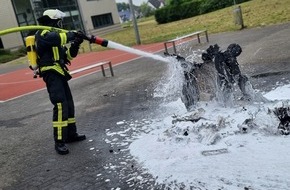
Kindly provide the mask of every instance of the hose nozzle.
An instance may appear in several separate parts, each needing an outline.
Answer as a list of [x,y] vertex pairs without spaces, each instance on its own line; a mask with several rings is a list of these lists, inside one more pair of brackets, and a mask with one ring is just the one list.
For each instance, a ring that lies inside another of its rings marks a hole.
[[95,39],[94,43],[98,44],[104,47],[107,47],[108,43],[108,40],[100,38],[101,37],[96,36]]
[[91,43],[95,43],[104,47],[107,47],[108,43],[108,40],[100,38],[101,37],[95,36],[93,35],[89,37],[90,36],[86,36],[83,32],[77,32],[76,34],[81,38],[90,42]]

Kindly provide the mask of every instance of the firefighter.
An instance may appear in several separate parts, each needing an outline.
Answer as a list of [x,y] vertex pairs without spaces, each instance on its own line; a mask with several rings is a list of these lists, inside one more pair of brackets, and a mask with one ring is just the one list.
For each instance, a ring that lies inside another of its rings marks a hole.
[[[65,32],[61,33],[54,31],[44,30],[40,30],[35,33],[36,49],[38,59],[37,63],[39,68],[39,73],[46,85],[50,100],[54,106],[52,123],[53,127],[53,133],[55,144],[55,149],[58,154],[64,155],[69,153],[69,150],[65,144],[68,143],[85,140],[86,136],[82,134],[78,134],[76,124],[74,102],[68,82],[71,78],[71,76],[68,71],[67,66],[73,58],[77,56],[80,44],[82,43],[84,34],[81,32]],[[45,10],[42,17],[38,18],[38,21],[40,25],[62,28],[62,18],[66,15],[61,11],[56,9]],[[70,44],[70,46],[66,48],[65,44]]]

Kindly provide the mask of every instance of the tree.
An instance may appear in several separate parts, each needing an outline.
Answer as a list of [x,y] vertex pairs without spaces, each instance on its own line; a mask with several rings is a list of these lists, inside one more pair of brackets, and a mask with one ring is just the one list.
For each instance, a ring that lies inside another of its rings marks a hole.
[[140,6],[140,10],[141,14],[145,17],[150,17],[148,16],[154,15],[154,10],[150,5],[149,7],[148,3],[143,2]]
[[130,8],[129,9],[129,5],[130,4],[126,3],[122,2],[124,3],[117,3],[117,8],[119,13],[120,12],[123,10],[129,10]]
[[168,5],[170,5],[171,0],[165,0],[164,4],[165,2],[165,6]]

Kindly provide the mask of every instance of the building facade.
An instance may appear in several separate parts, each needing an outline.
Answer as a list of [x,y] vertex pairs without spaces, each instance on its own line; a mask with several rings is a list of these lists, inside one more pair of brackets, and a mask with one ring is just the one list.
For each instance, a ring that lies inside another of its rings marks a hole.
[[[0,30],[3,30],[20,26],[37,25],[37,18],[41,17],[43,12],[48,9],[58,9],[67,14],[63,21],[64,29],[71,30],[82,30],[89,34],[97,34],[102,31],[112,28],[120,27],[120,21],[115,0],[3,0],[0,2],[8,6],[0,6]],[[24,31],[0,36],[0,48],[9,49],[17,48],[24,45],[25,37],[32,31]]]

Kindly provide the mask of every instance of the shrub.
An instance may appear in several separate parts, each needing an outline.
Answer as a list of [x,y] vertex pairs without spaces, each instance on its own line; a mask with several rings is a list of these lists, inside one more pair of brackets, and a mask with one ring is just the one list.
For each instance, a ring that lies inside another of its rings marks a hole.
[[21,47],[17,50],[12,52],[9,50],[4,49],[0,49],[0,63],[5,63],[13,60],[26,55],[26,49],[23,45],[23,47]]
[[9,50],[1,49],[0,50],[0,56],[10,54],[11,52]]
[[179,20],[192,17],[198,15],[199,13],[199,6],[200,2],[198,1],[185,1],[184,3],[176,5],[169,5],[155,11],[155,18],[158,24],[161,24]]

